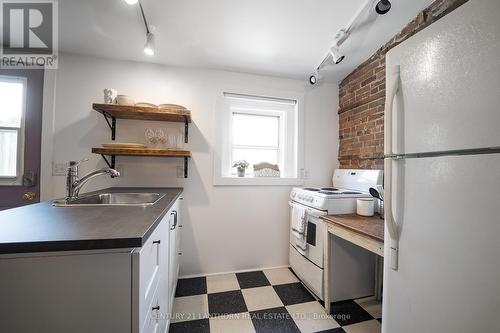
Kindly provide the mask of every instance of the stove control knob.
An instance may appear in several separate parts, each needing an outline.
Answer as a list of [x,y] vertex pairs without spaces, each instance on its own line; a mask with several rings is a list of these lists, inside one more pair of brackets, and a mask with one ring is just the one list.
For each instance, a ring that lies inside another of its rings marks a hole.
[[311,196],[309,199],[310,202],[313,202],[314,200],[313,196],[312,198]]
[[294,191],[291,192],[291,196],[293,199],[296,195],[296,192]]

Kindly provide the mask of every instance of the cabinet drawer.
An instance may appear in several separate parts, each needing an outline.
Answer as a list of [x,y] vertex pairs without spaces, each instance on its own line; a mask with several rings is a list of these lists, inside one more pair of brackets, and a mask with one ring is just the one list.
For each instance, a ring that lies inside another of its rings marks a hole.
[[169,224],[169,215],[167,214],[153,232],[142,248],[135,254],[137,259],[136,266],[139,269],[136,275],[138,278],[138,300],[138,323],[141,327],[148,316],[150,317],[150,309],[149,305],[151,305],[163,271],[167,268],[162,267],[166,261],[164,257],[168,256],[169,238],[168,230]]
[[141,333],[165,333],[167,329],[167,315],[163,298],[161,295],[161,286],[159,285],[156,290],[152,298],[152,302],[150,304],[147,309],[146,317],[142,328]]

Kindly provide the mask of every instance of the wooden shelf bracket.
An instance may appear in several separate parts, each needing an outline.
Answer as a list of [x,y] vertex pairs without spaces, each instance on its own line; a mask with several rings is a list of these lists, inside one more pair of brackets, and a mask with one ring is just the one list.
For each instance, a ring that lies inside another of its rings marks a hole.
[[116,157],[114,155],[110,155],[110,159],[109,161],[105,154],[101,154],[101,156],[104,160],[108,166],[109,168],[114,169],[115,167],[116,161]]
[[[107,113],[104,112],[102,113],[106,121],[106,122],[111,130],[111,139],[114,141],[116,137],[116,118],[107,114]],[[109,118],[111,118],[111,122],[110,122]]]
[[[92,148],[92,152],[100,155],[103,159],[109,168],[115,169],[116,165],[116,156],[162,156],[160,155],[153,155],[155,154],[148,155],[148,154],[129,152],[131,153],[125,153],[117,151],[116,154],[103,148]],[[183,159],[183,174],[184,178],[188,178],[188,167],[190,155],[188,151],[189,156],[183,155],[176,155],[164,156],[166,157],[179,158],[179,157]]]

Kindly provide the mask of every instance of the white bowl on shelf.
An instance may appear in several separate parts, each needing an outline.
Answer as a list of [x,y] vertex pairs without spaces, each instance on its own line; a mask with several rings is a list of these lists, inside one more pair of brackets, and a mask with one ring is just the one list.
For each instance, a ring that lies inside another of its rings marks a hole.
[[116,103],[117,104],[121,105],[125,105],[134,106],[135,104],[135,100],[129,96],[127,95],[117,95],[115,99]]

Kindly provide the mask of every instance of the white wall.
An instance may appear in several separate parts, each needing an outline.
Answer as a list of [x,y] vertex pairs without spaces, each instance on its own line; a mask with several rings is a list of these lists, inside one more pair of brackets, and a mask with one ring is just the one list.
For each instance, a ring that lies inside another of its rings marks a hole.
[[[217,125],[213,120],[218,88],[231,86],[303,92],[305,99],[305,167],[310,173],[305,185],[330,185],[332,172],[337,163],[338,131],[337,109],[338,105],[338,85],[328,84],[310,88],[306,80],[302,81],[219,71],[181,68],[63,54],[60,58],[56,78],[56,92],[54,118],[53,162],[62,162],[90,157],[90,161],[82,166],[82,174],[105,165],[100,156],[90,154],[91,147],[110,141],[110,131],[102,116],[91,109],[92,102],[102,102],[103,88],[116,88],[120,93],[134,96],[137,101],[181,104],[192,110],[193,122],[190,126],[189,147],[193,155],[189,165],[189,179],[177,178],[176,167],[182,165],[182,159],[117,157],[117,166],[123,173],[123,177],[114,180],[104,177],[96,179],[87,190],[111,186],[181,186],[185,188],[185,201],[181,275],[203,274],[288,265],[288,198],[290,187],[213,187],[212,182],[212,146]],[[157,122],[118,120],[117,141],[144,142],[144,127],[157,127],[181,130],[183,125]],[[56,176],[52,178],[53,197],[64,196],[65,177]]]

